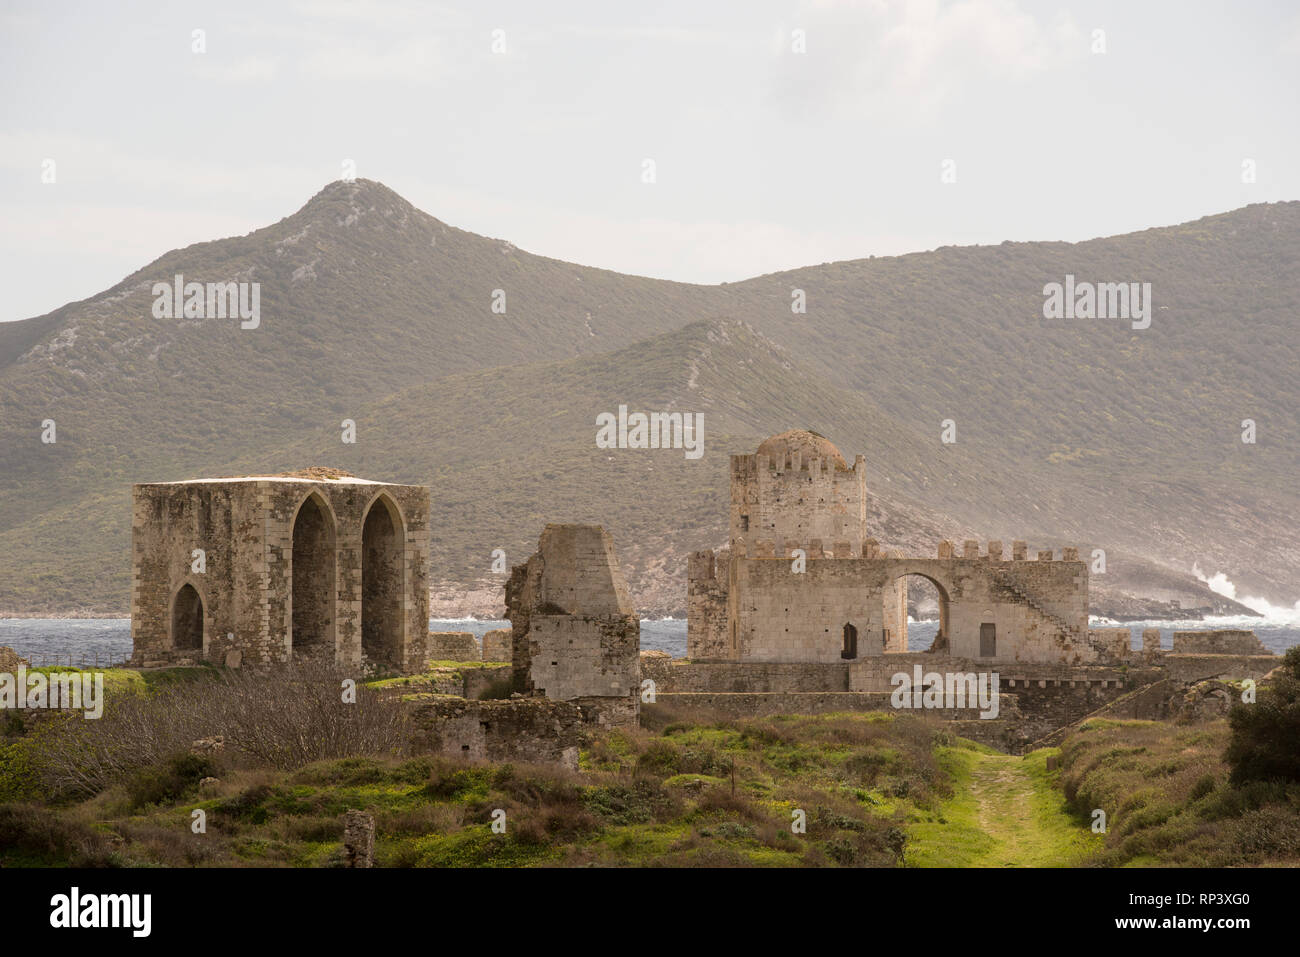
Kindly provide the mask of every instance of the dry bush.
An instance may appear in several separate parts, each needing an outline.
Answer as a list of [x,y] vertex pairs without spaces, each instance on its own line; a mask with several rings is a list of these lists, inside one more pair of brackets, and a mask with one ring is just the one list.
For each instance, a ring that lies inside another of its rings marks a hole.
[[96,867],[111,866],[114,862],[110,837],[79,818],[66,818],[36,804],[0,804],[0,848],[20,861],[33,865],[45,865],[56,861],[74,867]]
[[326,663],[303,663],[266,669],[227,670],[211,681],[167,685],[146,696],[114,698],[98,720],[65,721],[44,731],[40,741],[39,773],[48,794],[56,798],[80,798],[92,795],[134,773],[188,750],[195,740],[221,735],[225,741],[224,761],[288,771],[321,760],[363,755],[401,755],[407,750],[406,715],[401,702],[357,686],[355,704],[343,703],[343,681],[351,676]]

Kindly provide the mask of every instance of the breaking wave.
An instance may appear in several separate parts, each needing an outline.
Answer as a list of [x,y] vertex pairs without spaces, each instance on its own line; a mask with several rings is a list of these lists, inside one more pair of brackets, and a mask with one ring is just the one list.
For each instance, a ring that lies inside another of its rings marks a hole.
[[[1276,605],[1263,598],[1252,596],[1239,596],[1235,584],[1222,572],[1217,572],[1211,576],[1207,576],[1194,563],[1193,574],[1214,592],[1244,605],[1262,615],[1265,624],[1291,626],[1300,626],[1300,600],[1290,607],[1282,605]],[[1240,616],[1230,616],[1205,620],[1209,621],[1229,623],[1254,621],[1259,624],[1259,620]]]

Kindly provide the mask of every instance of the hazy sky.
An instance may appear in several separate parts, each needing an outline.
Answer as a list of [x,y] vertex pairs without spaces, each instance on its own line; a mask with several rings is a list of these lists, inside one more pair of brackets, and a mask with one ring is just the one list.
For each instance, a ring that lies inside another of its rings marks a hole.
[[[1300,198],[1300,5],[1262,2],[1033,2],[1029,0],[917,0],[527,3],[159,2],[81,4],[4,0],[0,21],[0,238],[5,320],[32,316],[101,291],[171,248],[253,230],[291,214],[354,160],[356,175],[379,180],[443,221],[557,258],[655,277],[714,283],[812,263],[1008,239],[1081,239],[1176,223],[1255,202]],[[941,182],[946,159],[955,162],[956,183]],[[206,53],[193,52],[195,29],[205,30]],[[1257,182],[1242,183],[1246,159],[1254,160]],[[54,160],[55,183],[42,183],[45,160]],[[646,159],[655,163],[656,183],[642,182]],[[1104,31],[1105,53],[1093,53],[1096,29]]]

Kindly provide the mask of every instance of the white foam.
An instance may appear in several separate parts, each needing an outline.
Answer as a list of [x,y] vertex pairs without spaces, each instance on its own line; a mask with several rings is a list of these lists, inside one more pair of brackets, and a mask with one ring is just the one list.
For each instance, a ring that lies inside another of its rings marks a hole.
[[1274,604],[1263,598],[1251,596],[1238,596],[1236,587],[1223,571],[1208,577],[1194,563],[1193,574],[1216,593],[1240,603],[1260,613],[1262,620],[1243,616],[1229,616],[1205,620],[1219,622],[1253,622],[1260,624],[1287,626],[1300,626],[1300,600],[1290,607]]

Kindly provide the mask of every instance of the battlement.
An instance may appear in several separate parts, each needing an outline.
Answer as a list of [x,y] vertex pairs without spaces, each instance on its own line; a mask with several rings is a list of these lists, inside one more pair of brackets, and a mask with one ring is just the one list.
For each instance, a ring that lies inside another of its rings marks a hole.
[[788,473],[805,473],[814,477],[826,475],[832,478],[862,474],[865,468],[865,456],[857,454],[852,467],[844,468],[827,458],[813,456],[808,458],[796,451],[776,455],[762,454],[731,454],[731,470],[733,476],[752,476],[762,473],[781,475]]
[[[803,540],[755,538],[736,542],[731,552],[738,558],[791,559],[796,549],[803,550],[807,559],[895,560],[910,557],[897,549],[883,549],[875,538],[865,539],[857,550],[849,541],[835,541],[829,545],[822,539]],[[995,563],[1007,562],[1001,540],[990,540],[982,553],[978,540],[965,540],[960,555],[953,542],[944,539],[937,547],[937,558],[943,560],[977,560]],[[688,575],[693,579],[713,578],[712,564],[713,552],[691,552]],[[1051,548],[1037,551],[1036,563],[1079,563],[1079,550],[1075,547],[1064,547],[1059,561]],[[1026,542],[1014,541],[1010,562],[1028,562]]]

